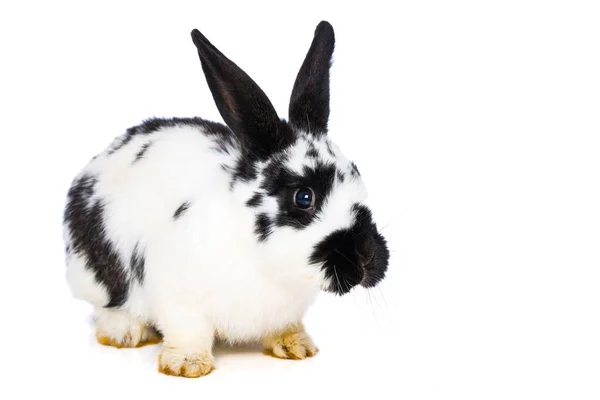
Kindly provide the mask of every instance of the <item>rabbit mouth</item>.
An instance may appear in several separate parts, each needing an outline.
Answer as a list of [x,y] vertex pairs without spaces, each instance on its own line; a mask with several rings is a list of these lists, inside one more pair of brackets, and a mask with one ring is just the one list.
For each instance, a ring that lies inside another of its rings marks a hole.
[[327,292],[343,295],[349,292],[355,287],[359,285],[365,288],[375,287],[384,277],[387,270],[387,266],[389,255],[387,247],[384,245],[378,247],[373,256],[367,263],[359,266],[359,264],[350,260],[347,256],[342,255],[346,263],[326,263],[324,267],[329,270],[330,282],[323,290]]

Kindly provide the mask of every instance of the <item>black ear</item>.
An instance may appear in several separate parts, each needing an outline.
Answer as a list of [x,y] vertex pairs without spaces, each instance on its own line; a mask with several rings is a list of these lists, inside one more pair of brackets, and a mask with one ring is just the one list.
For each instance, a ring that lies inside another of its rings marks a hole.
[[329,105],[329,73],[335,40],[333,27],[327,21],[322,21],[317,26],[311,46],[297,76],[291,95],[289,109],[289,118],[291,123],[302,130],[316,134],[326,133],[330,110]]
[[289,133],[285,130],[285,124],[281,121],[267,96],[255,82],[241,69],[226,57],[196,29],[191,32],[192,40],[197,48],[203,70],[217,107],[225,122],[240,140],[247,155],[254,158],[264,159],[288,140]]

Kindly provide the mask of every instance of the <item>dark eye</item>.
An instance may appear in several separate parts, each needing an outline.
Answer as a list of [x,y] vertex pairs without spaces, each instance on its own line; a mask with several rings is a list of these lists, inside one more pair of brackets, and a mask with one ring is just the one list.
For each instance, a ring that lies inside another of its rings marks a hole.
[[300,187],[295,191],[294,198],[294,202],[295,206],[301,209],[306,210],[310,209],[310,208],[314,207],[315,198],[313,190],[307,187]]

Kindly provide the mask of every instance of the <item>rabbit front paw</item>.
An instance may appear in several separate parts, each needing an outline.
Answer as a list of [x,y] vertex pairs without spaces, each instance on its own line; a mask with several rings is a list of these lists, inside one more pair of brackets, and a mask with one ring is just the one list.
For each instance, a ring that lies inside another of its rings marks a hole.
[[164,347],[162,351],[158,356],[159,372],[167,375],[191,378],[197,378],[201,376],[207,375],[214,370],[214,358],[209,352],[189,353],[173,348]]
[[277,334],[266,337],[263,342],[264,353],[277,358],[288,359],[294,359],[298,360],[313,356],[317,354],[319,350],[310,337],[304,330],[304,327],[300,324],[296,324]]

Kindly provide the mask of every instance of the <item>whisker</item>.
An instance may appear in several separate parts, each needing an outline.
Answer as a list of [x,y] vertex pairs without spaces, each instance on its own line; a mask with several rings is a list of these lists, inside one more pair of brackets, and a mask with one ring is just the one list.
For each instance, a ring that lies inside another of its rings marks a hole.
[[338,283],[338,288],[340,289],[342,288],[339,278],[339,276],[338,276],[335,264],[333,265],[334,269],[334,273],[336,277],[336,279]]
[[377,306],[378,309],[383,309],[380,304],[378,300],[376,292],[373,291],[373,288],[370,288],[369,291],[373,293],[373,297]]
[[371,307],[370,307],[373,317],[373,318],[378,329],[381,329],[379,323],[377,319],[377,315],[376,315],[374,307],[372,306],[373,302],[372,298],[371,297],[371,292],[368,288],[366,292],[368,297],[369,298],[371,303]]
[[358,307],[358,304],[355,294],[351,291],[347,292],[349,293],[353,300],[356,306],[357,305]]
[[366,294],[365,298],[367,303],[367,305],[370,309],[372,306],[372,305],[370,301],[370,297],[368,291],[369,290],[365,290],[365,294]]
[[391,221],[387,223],[378,229],[380,230],[378,231],[382,232],[391,225],[393,221]]
[[384,307],[381,307],[381,310],[385,312],[386,320],[389,324],[395,325],[395,320],[392,313],[390,313],[390,309],[387,301],[384,294],[383,290],[382,290],[380,285],[378,285],[373,288],[377,288],[378,291],[383,301]]
[[385,301],[385,297],[383,293],[383,292],[379,286],[380,285],[376,286],[376,287],[381,295],[382,298],[385,305],[386,311],[387,309],[389,313],[389,309],[386,299]]
[[346,278],[343,278],[343,280],[346,286],[346,290],[350,291],[352,287]]

